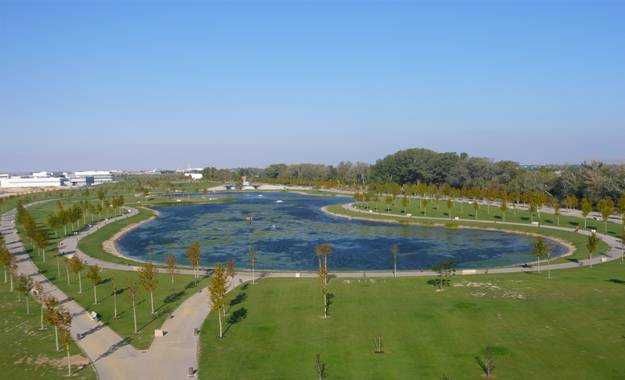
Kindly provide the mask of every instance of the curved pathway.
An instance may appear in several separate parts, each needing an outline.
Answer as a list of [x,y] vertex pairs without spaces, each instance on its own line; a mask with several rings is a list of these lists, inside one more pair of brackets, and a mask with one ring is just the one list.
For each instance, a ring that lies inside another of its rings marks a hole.
[[[167,332],[163,337],[155,338],[148,351],[140,351],[126,343],[122,337],[109,327],[90,318],[84,308],[68,296],[41,274],[26,251],[18,235],[15,224],[16,209],[14,209],[0,216],[0,232],[4,235],[7,248],[15,256],[17,265],[16,274],[26,275],[43,285],[44,295],[56,297],[73,316],[71,333],[78,345],[92,362],[100,379],[188,379],[188,368],[198,369],[199,336],[195,333],[195,329],[200,329],[211,308],[210,300],[206,290],[202,289],[183,302],[164,323],[161,328]],[[89,257],[76,248],[79,239],[112,222],[136,214],[134,212],[98,223],[89,229],[63,240],[60,245],[61,254],[77,254],[90,265],[97,264],[107,269],[133,271],[137,270],[136,266],[112,263]],[[237,274],[230,285],[229,290],[248,280],[252,278],[244,274]],[[192,270],[185,269],[177,271],[182,274],[192,274]],[[159,272],[166,271],[159,268]]]

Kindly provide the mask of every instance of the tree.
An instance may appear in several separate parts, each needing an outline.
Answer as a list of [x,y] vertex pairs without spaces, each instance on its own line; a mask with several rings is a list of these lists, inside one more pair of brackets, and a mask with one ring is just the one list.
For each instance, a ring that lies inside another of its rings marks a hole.
[[111,278],[112,294],[114,302],[114,314],[113,318],[116,319],[118,318],[117,299],[117,295],[119,294],[119,289],[117,285],[117,283],[114,278]]
[[439,291],[445,287],[450,286],[451,282],[451,278],[455,273],[455,262],[452,260],[444,260],[433,266],[432,269],[433,271],[437,272],[437,277],[434,281],[435,285],[437,286]]
[[397,256],[399,252],[399,248],[397,244],[393,244],[390,251],[393,262],[393,274],[396,279],[397,276]]
[[56,310],[59,304],[57,299],[53,297],[46,297],[44,300],[45,309],[44,318],[48,323],[54,327],[55,335],[55,341],[56,351],[59,351],[58,328],[57,324],[57,320],[58,314],[57,316]]
[[155,266],[151,263],[145,263],[140,266],[139,271],[138,270],[140,282],[145,291],[150,294],[151,310],[151,314],[155,314],[154,307],[154,303],[153,294],[157,286],[156,273]]
[[588,228],[587,227],[587,218],[590,213],[592,210],[592,204],[588,198],[584,198],[581,202],[581,209],[582,215],[584,219],[584,229]]
[[620,237],[621,243],[621,247],[622,251],[621,258],[621,263],[623,263],[625,254],[625,225],[624,225],[621,230],[621,239]]
[[55,319],[59,331],[61,343],[64,348],[65,346],[67,360],[68,370],[68,376],[71,376],[71,363],[70,358],[71,336],[70,329],[71,327],[72,315],[61,306],[58,307],[56,312],[57,316]]
[[479,203],[476,201],[475,200],[472,204],[472,205],[474,209],[474,219],[476,219],[477,221],[479,208]]
[[[14,258],[13,256],[4,245],[3,243],[1,246],[0,244],[0,262],[3,266],[4,274],[4,283],[8,283],[8,274],[12,271],[11,268],[15,265],[14,262]],[[12,274],[11,276],[11,283],[12,281]]]
[[134,330],[133,330],[136,335],[137,332],[137,327],[136,306],[136,298],[138,291],[138,287],[136,283],[137,282],[131,281],[127,284],[126,291],[131,301],[133,313]]
[[234,260],[229,260],[226,266],[226,276],[229,281],[233,283],[234,279],[236,273],[236,269]]
[[404,195],[402,198],[401,202],[404,213],[408,212],[407,211],[407,208],[409,204],[409,200],[408,196]]
[[18,278],[17,284],[17,288],[18,292],[26,294],[25,295],[26,309],[26,313],[30,315],[29,299],[29,295],[33,287],[33,283],[29,276],[25,275],[19,275]]
[[171,282],[172,286],[174,283],[174,279],[176,271],[176,256],[171,254],[166,256],[166,264],[168,273],[170,274]]
[[532,253],[536,257],[538,270],[540,273],[541,269],[540,264],[542,259],[546,257],[548,252],[548,248],[544,240],[544,238],[539,236],[540,237],[536,237],[534,241]]
[[327,372],[326,365],[325,363],[321,361],[320,354],[317,353],[315,359],[315,369],[317,376],[318,380],[323,380],[327,378]]
[[92,282],[93,286],[94,296],[94,304],[98,304],[97,295],[97,285],[102,281],[101,274],[101,268],[97,265],[92,265],[88,267],[87,275],[86,275],[88,279]]
[[495,368],[495,365],[493,351],[491,347],[486,347],[485,353],[483,357],[484,358],[476,357],[478,364],[484,373],[485,378],[492,378],[493,372]]
[[551,205],[554,211],[554,214],[556,218],[556,222],[559,227],[560,223],[560,202],[558,199],[554,198],[553,197]]
[[623,225],[625,225],[625,193],[623,193],[620,198],[618,202],[618,210],[621,216]]
[[44,313],[45,303],[44,301],[45,299],[43,295],[43,290],[42,282],[38,282],[34,284],[33,289],[33,293],[39,298],[41,307],[40,308],[40,330],[44,330]]
[[[81,273],[84,268],[84,264],[80,258],[75,254],[68,260],[68,267],[71,272],[77,275],[79,283],[79,294],[82,294],[82,290]],[[68,282],[69,284],[69,280],[68,278]]]
[[449,214],[449,218],[452,219],[452,214],[453,204],[453,199],[450,197],[449,196],[446,202],[448,213]]
[[222,314],[225,304],[226,282],[227,282],[225,269],[222,264],[217,264],[212,274],[209,285],[209,294],[211,298],[210,300],[213,306],[213,310],[217,311],[219,327],[219,338],[223,338],[223,329]]
[[590,266],[591,268],[592,266],[592,257],[597,248],[599,241],[599,239],[595,233],[590,233],[592,234],[588,236],[586,247],[588,251],[588,259]]
[[255,268],[257,252],[254,248],[250,246],[248,250],[248,256],[251,270],[252,278],[252,284],[255,284]]
[[322,298],[322,304],[323,318],[326,319],[328,310],[328,301],[327,294],[328,296],[327,277],[328,273],[326,267],[320,264],[318,273],[319,279]]
[[192,266],[194,271],[194,277],[197,282],[201,251],[200,242],[194,242],[187,248],[186,255]]
[[578,204],[578,200],[576,196],[574,195],[567,195],[564,201],[565,207],[571,210],[576,208]]
[[315,246],[315,252],[319,262],[319,267],[324,269],[326,276],[324,276],[325,283],[327,286],[327,281],[328,267],[327,260],[328,256],[332,253],[333,249],[332,245],[328,243],[322,243]]
[[508,210],[508,202],[506,198],[503,198],[500,204],[500,209],[502,213],[502,218],[505,223],[506,220],[506,214]]
[[614,202],[609,198],[604,198],[598,202],[598,208],[601,214],[602,218],[604,222],[604,232],[607,233],[608,221],[609,217],[612,213],[614,210]]

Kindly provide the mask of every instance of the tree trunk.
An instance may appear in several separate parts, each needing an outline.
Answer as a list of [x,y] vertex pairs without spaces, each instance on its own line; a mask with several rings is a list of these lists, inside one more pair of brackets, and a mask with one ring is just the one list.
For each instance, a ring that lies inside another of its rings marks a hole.
[[113,297],[114,299],[114,319],[117,319],[117,289],[114,289]]
[[82,289],[81,278],[81,274],[82,273],[78,272],[79,289],[79,294],[82,294]]
[[9,276],[10,278],[10,291],[13,292],[14,290],[13,275],[11,272]]
[[56,326],[54,326],[55,337],[55,341],[56,351],[58,351],[60,350],[59,346],[58,333],[58,327]]
[[93,291],[94,289],[94,304],[98,305],[97,296],[97,285],[94,284]]
[[26,307],[27,315],[31,314],[30,313],[29,298],[29,297],[27,293],[26,298]]
[[154,314],[154,307],[153,292],[150,292],[151,309],[151,314]]
[[67,355],[68,374],[68,376],[72,377],[71,376],[71,364],[70,357],[69,344],[66,349]]
[[135,335],[137,332],[137,324],[136,311],[134,299],[133,299],[132,304],[133,312],[134,330]]
[[394,259],[394,272],[393,272],[395,279],[397,276],[397,266],[396,259]]
[[222,321],[221,313],[219,309],[218,311],[219,329],[219,338],[223,338]]
[[60,280],[61,274],[60,263],[60,259],[57,257],[57,276]]
[[42,250],[42,259],[43,263],[46,263],[46,251],[44,247]]
[[67,284],[70,284],[70,278],[69,269],[67,265],[66,266],[66,270]]
[[40,311],[40,330],[44,330],[44,305],[42,302]]
[[4,269],[4,283],[6,284],[8,281],[8,273],[6,267]]

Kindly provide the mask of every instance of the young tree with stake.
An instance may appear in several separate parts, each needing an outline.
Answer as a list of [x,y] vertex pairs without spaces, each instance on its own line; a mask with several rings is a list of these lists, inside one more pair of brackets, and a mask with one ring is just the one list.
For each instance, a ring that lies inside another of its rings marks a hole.
[[397,244],[393,244],[390,251],[393,262],[393,275],[395,279],[397,276],[397,257],[399,252],[399,248]]
[[174,279],[176,271],[176,256],[171,254],[168,254],[166,258],[166,264],[168,273],[170,274],[171,284],[172,286],[174,283]]
[[137,331],[137,327],[136,306],[136,297],[138,292],[138,288],[137,284],[133,281],[132,281],[128,283],[126,288],[126,292],[131,300],[133,315],[133,325],[134,329],[133,330],[136,335]]
[[588,238],[587,242],[586,247],[588,251],[588,261],[591,268],[592,266],[592,257],[598,246],[599,240],[599,239],[595,233],[592,233]]
[[155,312],[154,307],[154,299],[153,294],[157,287],[156,271],[155,266],[151,263],[144,263],[139,269],[139,276],[140,282],[145,291],[150,294],[151,312],[152,316]]
[[226,282],[227,282],[225,269],[222,264],[217,264],[212,274],[208,288],[211,302],[214,310],[218,313],[219,332],[218,337],[223,339],[223,327],[222,314],[225,304]]
[[79,284],[79,294],[82,294],[82,288],[81,275],[82,271],[84,268],[84,264],[80,258],[75,254],[69,259],[68,264],[69,270],[76,275],[77,275]]
[[201,249],[199,242],[194,242],[188,247],[186,251],[186,255],[193,268],[194,272],[194,277],[196,280],[196,284],[199,275],[198,273],[199,265],[200,261]]
[[540,237],[536,237],[534,241],[532,254],[536,257],[538,270],[540,273],[541,269],[540,264],[541,263],[541,259],[545,258],[547,256],[548,248],[544,240],[544,238]]
[[94,304],[98,304],[97,293],[97,285],[102,281],[101,274],[101,268],[97,265],[93,265],[88,267],[87,278],[91,281],[93,285],[94,299]]

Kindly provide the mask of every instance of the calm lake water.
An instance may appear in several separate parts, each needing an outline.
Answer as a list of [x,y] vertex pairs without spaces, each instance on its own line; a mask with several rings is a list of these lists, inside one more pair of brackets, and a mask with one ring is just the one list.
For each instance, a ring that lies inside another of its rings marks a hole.
[[[332,243],[334,250],[328,261],[331,270],[386,270],[391,268],[390,248],[393,243],[399,246],[398,269],[426,269],[443,260],[452,259],[458,263],[458,267],[473,268],[510,265],[531,261],[532,237],[502,232],[434,227],[405,226],[361,221],[351,221],[326,215],[319,209],[325,205],[349,202],[350,198],[309,196],[290,193],[258,193],[218,194],[233,199],[223,204],[166,206],[157,208],[161,216],[126,234],[118,243],[119,249],[127,256],[154,261],[163,261],[166,254],[174,254],[179,258],[178,262],[187,264],[184,249],[194,241],[199,241],[202,248],[202,263],[207,266],[234,260],[238,266],[248,267],[248,251],[250,244],[257,250],[257,269],[314,270],[318,267],[313,246],[325,242]],[[553,256],[564,254],[566,250],[562,245],[548,242]],[[250,224],[246,219],[251,216],[254,221]]]

